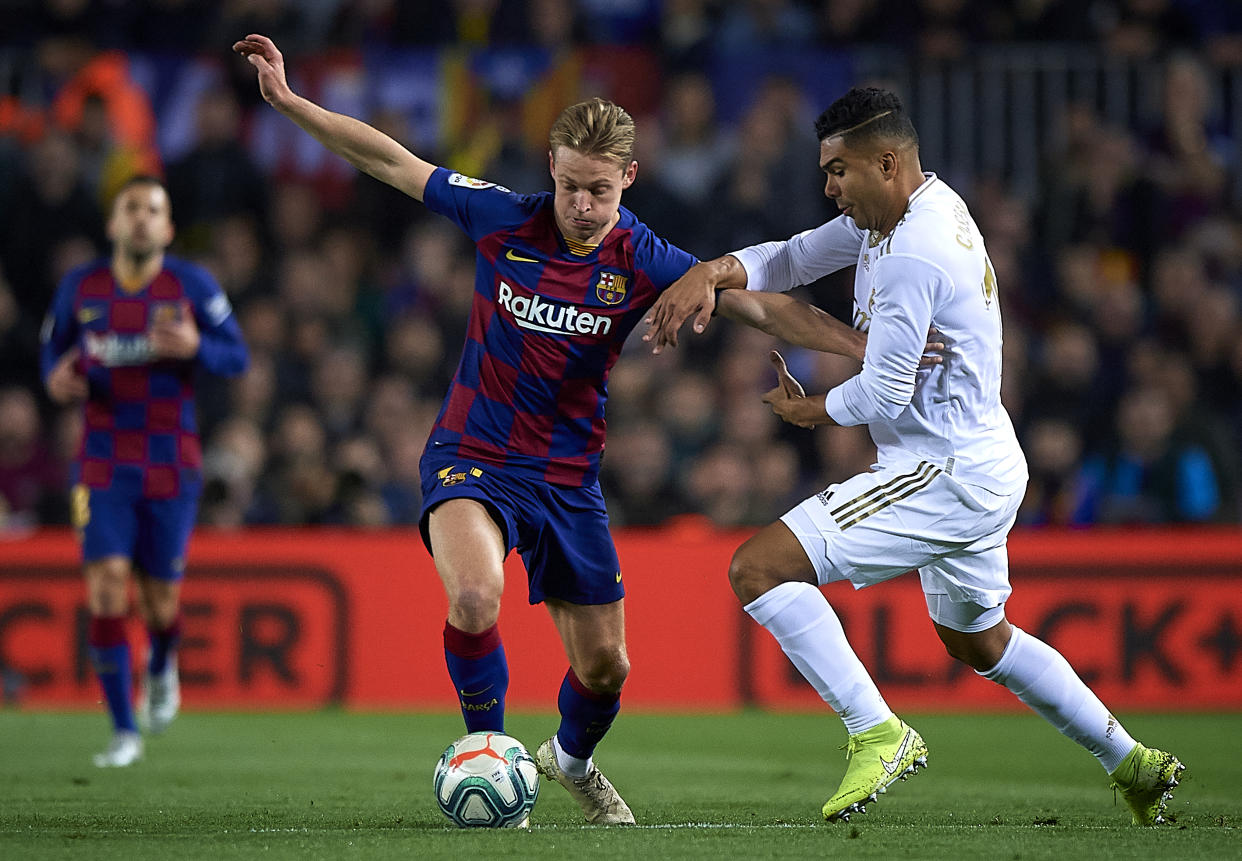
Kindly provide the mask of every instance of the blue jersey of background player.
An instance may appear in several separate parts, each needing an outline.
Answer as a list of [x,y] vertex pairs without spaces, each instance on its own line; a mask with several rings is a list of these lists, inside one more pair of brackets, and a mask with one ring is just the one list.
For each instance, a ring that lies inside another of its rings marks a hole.
[[503,583],[503,559],[516,546],[526,561],[532,602],[544,601],[562,638],[570,664],[559,694],[560,728],[535,754],[541,773],[565,786],[593,824],[633,823],[629,808],[592,762],[592,753],[618,712],[620,691],[629,669],[624,636],[621,575],[596,477],[604,434],[603,410],[607,375],[627,334],[660,292],[693,265],[693,257],[658,240],[620,206],[621,193],[636,178],[633,120],[618,106],[599,98],[567,108],[552,127],[549,155],[555,193],[523,196],[437,168],[367,124],[326,110],[290,91],[280,50],[265,36],[250,35],[233,47],[256,68],[262,94],[267,101],[353,165],[453,218],[478,244],[478,272],[465,352],[423,458],[424,534],[450,602],[444,637],[448,668],[469,730],[503,730],[508,670],[497,626]]
[[94,761],[99,766],[127,766],[143,755],[132,702],[130,650],[125,628],[131,571],[137,574],[139,607],[149,633],[150,647],[139,715],[153,732],[162,731],[177,713],[180,700],[175,651],[179,635],[179,598],[187,543],[195,519],[201,483],[201,457],[194,398],[195,365],[220,375],[237,375],[247,366],[247,352],[227,298],[212,277],[199,266],[164,255],[174,233],[167,193],[158,179],[141,175],[128,181],[116,196],[107,225],[113,256],[72,270],[59,285],[44,328],[41,361],[48,393],[59,403],[83,401],[84,424],[81,448],[74,466],[71,502],[74,524],[81,534],[90,623],[87,642],[114,726],[112,742]]

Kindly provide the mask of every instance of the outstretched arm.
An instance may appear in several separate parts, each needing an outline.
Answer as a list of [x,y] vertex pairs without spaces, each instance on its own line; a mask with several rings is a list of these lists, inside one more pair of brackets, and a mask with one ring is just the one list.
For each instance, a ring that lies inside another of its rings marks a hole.
[[665,345],[676,347],[678,343],[678,331],[690,316],[694,315],[693,329],[697,334],[704,331],[716,306],[716,290],[726,288],[744,288],[747,283],[747,274],[737,258],[731,255],[724,255],[715,259],[694,264],[683,276],[662,292],[644,320],[648,328],[642,339],[647,342],[655,341],[652,352],[659,355]]
[[731,289],[718,293],[716,307],[719,314],[761,330],[792,344],[823,352],[833,353],[862,361],[866,343],[865,334],[850,327],[817,307],[785,293],[761,293]]
[[244,57],[257,70],[260,89],[265,100],[331,150],[347,160],[358,169],[422,202],[425,185],[436,166],[417,157],[399,143],[373,127],[353,118],[327,110],[293,92],[287,81],[283,56],[270,38],[258,34],[251,34],[233,45],[233,50]]

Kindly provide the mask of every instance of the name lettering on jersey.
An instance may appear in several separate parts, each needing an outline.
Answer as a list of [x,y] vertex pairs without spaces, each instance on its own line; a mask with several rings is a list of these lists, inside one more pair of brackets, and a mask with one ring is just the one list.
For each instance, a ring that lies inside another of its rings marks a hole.
[[494,188],[499,191],[509,193],[509,189],[491,182],[486,181],[466,176],[457,172],[453,172],[448,179],[448,183],[455,186],[475,190],[480,190],[490,188]]
[[528,330],[552,334],[571,335],[603,335],[609,333],[612,321],[609,317],[592,313],[571,305],[548,301],[537,295],[523,296],[516,295],[513,288],[502,280],[499,285],[497,299],[500,305],[513,316],[517,325]]
[[954,216],[958,226],[958,231],[955,238],[959,245],[968,250],[973,248],[973,233],[971,220],[967,208],[963,202],[958,201],[954,203]]
[[154,357],[150,341],[146,334],[130,335],[121,335],[114,332],[102,333],[88,331],[84,333],[85,355],[107,367],[117,367],[142,365],[151,363]]
[[626,298],[628,277],[617,273],[609,272],[601,272],[600,279],[595,288],[596,296],[600,301],[607,305],[615,305],[621,303]]

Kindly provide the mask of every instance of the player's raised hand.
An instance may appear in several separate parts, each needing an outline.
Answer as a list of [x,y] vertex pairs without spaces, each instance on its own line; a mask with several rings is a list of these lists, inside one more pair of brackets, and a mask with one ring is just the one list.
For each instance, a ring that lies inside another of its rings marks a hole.
[[783,357],[777,350],[771,350],[770,359],[777,373],[778,387],[787,398],[805,398],[805,390],[798,380],[790,373]]
[[652,353],[659,354],[665,345],[676,347],[678,343],[677,332],[690,316],[694,315],[693,329],[697,333],[703,333],[715,308],[715,282],[706,263],[699,263],[692,267],[688,271],[661,294],[644,319],[648,328],[643,337],[644,342],[654,342]]
[[287,82],[283,56],[271,39],[259,34],[251,34],[233,44],[233,50],[245,58],[258,72],[258,77],[261,93],[268,103],[278,108],[294,95]]
[[173,314],[159,315],[147,333],[153,354],[159,359],[190,359],[197,355],[201,341],[201,336],[190,305],[188,301],[182,300]]
[[60,404],[64,404],[85,399],[88,395],[88,382],[79,365],[80,351],[76,346],[71,348],[59,358],[49,373],[46,382],[47,391],[52,400]]
[[802,386],[790,373],[783,358],[779,352],[772,350],[770,354],[770,359],[777,372],[777,386],[765,394],[761,400],[772,407],[774,413],[785,422],[804,428],[811,428],[831,421],[824,407],[822,398],[808,398]]

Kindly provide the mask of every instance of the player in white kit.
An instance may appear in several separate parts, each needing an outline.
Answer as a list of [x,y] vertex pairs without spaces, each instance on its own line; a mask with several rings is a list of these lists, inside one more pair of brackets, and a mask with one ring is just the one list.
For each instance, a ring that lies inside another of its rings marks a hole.
[[[764,397],[781,418],[798,426],[867,424],[878,451],[874,469],[823,490],[763,529],[735,551],[728,576],[747,613],[772,633],[792,662],[843,720],[849,733],[847,770],[839,788],[822,808],[826,820],[847,820],[893,783],[926,764],[927,747],[919,734],[895,716],[845,638],[841,623],[818,586],[844,580],[861,589],[917,568],[933,625],[949,654],[1010,691],[1064,734],[1094,754],[1125,798],[1138,825],[1160,824],[1183,766],[1174,756],[1136,743],[1055,649],[1006,621],[1003,605],[1010,593],[1006,541],[1027,483],[1027,465],[1000,397],[1002,331],[997,282],[978,229],[961,197],[920,165],[917,134],[895,93],[854,88],[816,120],[826,193],[843,216],[786,240],[753,246],[695,266],[661,298],[647,318],[657,353],[691,314],[701,332],[713,311],[783,336],[767,298],[856,263],[853,324],[868,335],[861,372],[825,394],[807,396],[775,352],[779,385]],[[940,364],[919,364],[930,328],[945,345]]]

